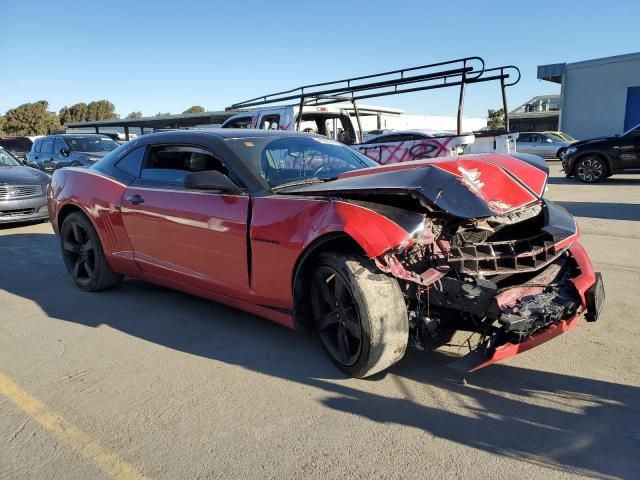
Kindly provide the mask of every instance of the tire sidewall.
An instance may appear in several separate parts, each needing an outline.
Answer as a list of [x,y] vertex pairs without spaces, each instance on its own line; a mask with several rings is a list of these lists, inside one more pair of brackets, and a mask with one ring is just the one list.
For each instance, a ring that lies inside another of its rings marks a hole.
[[371,292],[364,291],[361,278],[365,275],[369,278],[383,280],[391,285],[395,284],[399,298],[402,299],[402,295],[396,279],[390,278],[379,272],[372,271],[364,260],[354,256],[334,255],[323,254],[319,257],[316,267],[327,266],[331,268],[341,276],[350,292],[356,305],[362,331],[361,348],[358,360],[352,365],[343,365],[327,351],[334,363],[342,370],[350,376],[360,378],[374,374],[386,368],[400,359],[404,354],[408,340],[408,319],[405,308],[404,312],[406,325],[402,325],[401,330],[406,330],[406,337],[402,350],[396,353],[395,358],[390,362],[385,361],[385,347],[384,342],[387,331],[391,326],[377,319],[371,310],[367,298],[371,298]]

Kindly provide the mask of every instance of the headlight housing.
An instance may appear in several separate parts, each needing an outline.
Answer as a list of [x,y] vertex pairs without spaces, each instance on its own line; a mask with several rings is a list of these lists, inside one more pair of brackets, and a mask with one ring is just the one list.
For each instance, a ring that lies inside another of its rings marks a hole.
[[564,151],[562,156],[564,156],[572,154],[576,152],[577,150],[577,148],[575,147],[569,147]]

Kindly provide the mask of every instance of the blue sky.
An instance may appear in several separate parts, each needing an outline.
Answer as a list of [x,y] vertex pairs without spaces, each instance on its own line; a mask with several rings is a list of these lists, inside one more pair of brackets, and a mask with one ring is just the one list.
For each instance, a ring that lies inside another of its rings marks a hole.
[[[491,2],[465,1],[287,1],[223,1],[157,0],[82,2],[57,1],[0,0],[0,113],[20,104],[45,98],[55,112],[65,105],[105,98],[113,102],[122,116],[136,109],[149,116],[161,112],[179,113],[195,103],[212,110],[220,109],[236,101],[301,85],[474,55],[482,56],[489,65],[514,64],[521,68],[524,79],[509,91],[509,105],[511,109],[535,95],[559,92],[559,86],[536,79],[536,65],[575,61],[640,51],[640,1],[495,1]],[[370,103],[399,107],[416,114],[455,115],[457,92],[449,89],[376,99]],[[497,84],[471,86],[466,97],[465,116],[485,116],[487,108],[501,106]]]

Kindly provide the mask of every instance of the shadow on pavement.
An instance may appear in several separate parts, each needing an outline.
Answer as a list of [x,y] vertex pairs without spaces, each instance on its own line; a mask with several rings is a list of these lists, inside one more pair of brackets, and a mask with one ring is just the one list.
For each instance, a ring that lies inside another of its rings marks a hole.
[[[379,422],[402,425],[423,430],[437,437],[495,454],[584,475],[629,478],[637,477],[640,446],[640,388],[596,380],[502,365],[495,365],[472,376],[467,386],[450,381],[450,371],[443,366],[450,360],[442,353],[421,354],[414,351],[388,373],[368,381],[344,381],[344,377],[330,362],[315,339],[306,334],[294,332],[249,314],[185,294],[133,280],[126,281],[116,289],[100,293],[82,293],[74,287],[61,262],[55,237],[47,234],[0,235],[0,288],[38,304],[51,318],[93,327],[105,324],[124,333],[180,351],[242,367],[268,375],[321,389],[331,394],[322,400],[325,407]],[[400,399],[374,393],[375,381],[394,381],[403,394]],[[433,395],[424,396],[425,385]],[[338,384],[331,379],[343,379]]]
[[640,221],[640,204],[614,203],[584,202],[561,201],[554,202],[561,205],[574,215],[574,216],[616,220],[621,220]]

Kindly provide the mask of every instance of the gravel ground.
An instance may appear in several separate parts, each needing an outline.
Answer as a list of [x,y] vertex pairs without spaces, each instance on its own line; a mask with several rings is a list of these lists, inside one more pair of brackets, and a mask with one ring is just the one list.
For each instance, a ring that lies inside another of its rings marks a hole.
[[389,372],[369,380],[349,380],[330,364],[316,339],[219,304],[129,279],[117,289],[95,295],[76,290],[65,272],[50,224],[0,228],[0,478],[132,478],[139,474],[152,478],[508,478],[638,478],[640,467],[640,319],[637,310],[640,293],[640,176],[617,176],[600,185],[583,185],[563,178],[554,162],[548,197],[563,204],[578,217],[584,243],[605,280],[608,301],[603,316],[533,350],[472,375],[467,386],[451,381],[451,372],[445,366],[457,349],[428,353],[412,352]]

